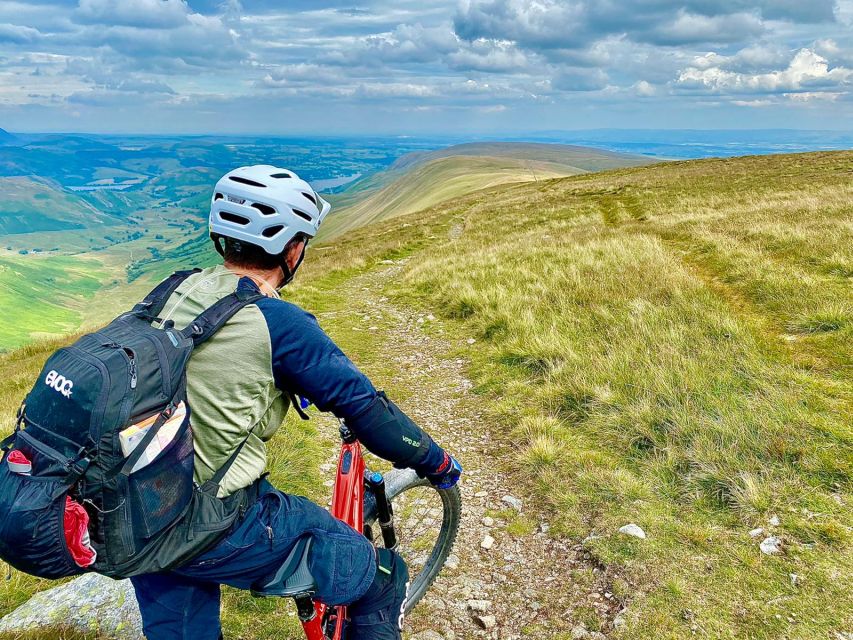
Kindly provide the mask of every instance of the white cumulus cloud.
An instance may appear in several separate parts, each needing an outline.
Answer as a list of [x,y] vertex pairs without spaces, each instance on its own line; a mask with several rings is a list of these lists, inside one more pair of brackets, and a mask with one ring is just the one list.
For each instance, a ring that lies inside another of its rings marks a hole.
[[840,66],[830,67],[827,59],[810,49],[803,48],[796,53],[785,69],[753,74],[731,71],[720,66],[690,67],[680,72],[676,84],[685,88],[704,90],[715,93],[776,93],[806,91],[824,88],[843,88],[853,83],[853,69]]

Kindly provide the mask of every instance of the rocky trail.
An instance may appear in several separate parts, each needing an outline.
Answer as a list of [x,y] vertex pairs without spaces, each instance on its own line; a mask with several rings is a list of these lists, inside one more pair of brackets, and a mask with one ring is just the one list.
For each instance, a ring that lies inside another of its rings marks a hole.
[[608,589],[609,576],[590,559],[579,544],[550,537],[548,523],[533,500],[523,495],[497,459],[509,449],[480,411],[481,400],[471,391],[473,386],[464,373],[466,359],[458,353],[475,347],[472,338],[448,338],[434,315],[396,306],[384,295],[387,285],[400,275],[403,266],[396,264],[354,279],[348,284],[351,304],[347,320],[338,314],[334,322],[351,321],[354,329],[381,333],[379,359],[396,371],[395,387],[411,390],[411,396],[399,404],[440,443],[459,458],[464,468],[462,484],[463,514],[454,550],[440,576],[406,623],[411,640],[450,640],[474,637],[508,639],[527,637],[604,638],[604,633],[619,624],[620,603]]

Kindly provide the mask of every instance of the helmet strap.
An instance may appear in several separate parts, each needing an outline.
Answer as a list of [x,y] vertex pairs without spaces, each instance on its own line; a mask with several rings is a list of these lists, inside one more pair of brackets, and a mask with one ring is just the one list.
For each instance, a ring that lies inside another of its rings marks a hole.
[[216,250],[220,255],[220,256],[224,257],[224,249],[222,245],[222,237],[218,234],[211,233],[210,237],[214,244]]

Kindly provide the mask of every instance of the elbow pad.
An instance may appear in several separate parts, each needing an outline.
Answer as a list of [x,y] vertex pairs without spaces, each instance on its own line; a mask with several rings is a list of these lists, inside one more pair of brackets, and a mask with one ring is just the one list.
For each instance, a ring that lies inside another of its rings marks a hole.
[[395,467],[420,469],[432,456],[433,450],[438,448],[429,436],[422,430],[394,403],[388,399],[384,392],[380,391],[368,408],[353,418],[344,419],[345,423],[370,452],[393,463]]

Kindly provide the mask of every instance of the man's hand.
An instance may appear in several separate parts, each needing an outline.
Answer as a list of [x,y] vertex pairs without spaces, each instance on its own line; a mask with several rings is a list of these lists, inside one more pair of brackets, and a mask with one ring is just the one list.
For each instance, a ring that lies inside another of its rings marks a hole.
[[443,462],[434,472],[428,473],[425,476],[433,485],[440,489],[449,489],[456,485],[462,473],[463,469],[459,462],[453,457],[445,453]]

